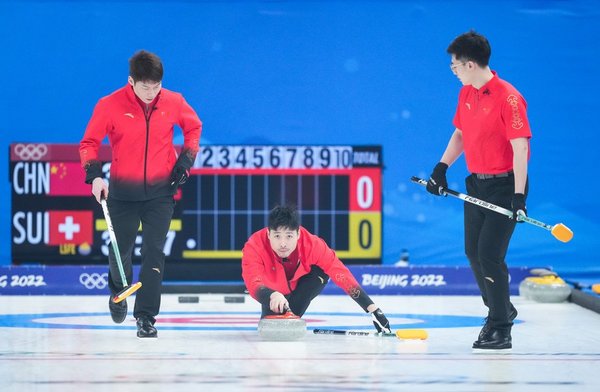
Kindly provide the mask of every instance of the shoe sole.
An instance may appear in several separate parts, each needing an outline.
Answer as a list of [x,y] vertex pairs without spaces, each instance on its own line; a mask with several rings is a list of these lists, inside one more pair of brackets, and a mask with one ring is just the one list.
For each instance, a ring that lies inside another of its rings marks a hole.
[[117,321],[111,318],[113,322],[113,323],[117,324],[121,324],[126,320],[126,316],[123,320]]
[[110,317],[111,315],[111,320],[116,324],[121,324],[127,319],[127,315],[128,313],[126,312],[120,317],[116,319],[113,316],[109,308]]
[[472,351],[475,354],[510,354],[512,351],[512,346],[511,348],[501,349],[491,349],[473,348]]

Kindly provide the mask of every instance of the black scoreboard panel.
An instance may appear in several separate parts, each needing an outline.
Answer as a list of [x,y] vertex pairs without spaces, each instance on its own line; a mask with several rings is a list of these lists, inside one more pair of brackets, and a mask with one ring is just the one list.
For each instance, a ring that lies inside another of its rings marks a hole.
[[[267,212],[276,205],[293,204],[301,211],[301,224],[311,232],[318,233],[333,249],[348,249],[349,200],[350,180],[348,175],[323,172],[319,175],[311,174],[301,174],[296,171],[282,171],[278,174],[263,174],[258,171],[253,174],[239,175],[214,174],[210,171],[199,170],[195,173],[204,173],[193,177],[195,181],[185,189],[186,197],[188,193],[199,200],[198,207],[183,211],[184,215],[194,216],[192,233],[198,233],[198,237],[194,239],[198,245],[198,249],[219,251],[224,256],[230,251],[241,250],[250,234],[267,226]],[[203,257],[202,251],[184,251],[184,257]]]
[[[268,212],[276,205],[295,204],[300,212],[302,225],[325,240],[345,263],[381,263],[382,245],[381,195],[382,159],[381,146],[202,146],[189,178],[176,195],[177,202],[164,250],[170,265],[239,265],[243,245],[251,234],[267,225]],[[92,199],[90,186],[83,183],[84,174],[79,165],[78,145],[22,144],[10,145],[10,176],[12,187],[12,258],[14,263],[74,264],[106,263],[109,240],[100,206]],[[103,162],[103,172],[109,182],[110,154],[109,146],[102,146],[100,158]],[[143,226],[137,239],[133,255],[139,256]]]

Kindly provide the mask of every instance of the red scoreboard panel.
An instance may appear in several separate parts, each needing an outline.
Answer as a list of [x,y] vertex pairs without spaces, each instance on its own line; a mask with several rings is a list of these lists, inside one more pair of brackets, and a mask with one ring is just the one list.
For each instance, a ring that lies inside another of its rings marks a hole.
[[[169,262],[189,264],[240,262],[242,246],[251,234],[267,225],[268,211],[277,205],[294,203],[300,211],[302,225],[325,240],[345,263],[381,263],[382,247],[382,146],[202,146],[189,178],[176,196],[177,202],[164,250]],[[84,174],[79,164],[78,145],[20,143],[10,145],[10,178],[12,186],[12,258],[14,263],[76,264],[106,263],[109,239],[101,209],[92,197],[90,186],[83,183]],[[105,177],[109,181],[110,149],[104,145],[101,152]],[[139,256],[142,230],[141,226],[134,253]]]

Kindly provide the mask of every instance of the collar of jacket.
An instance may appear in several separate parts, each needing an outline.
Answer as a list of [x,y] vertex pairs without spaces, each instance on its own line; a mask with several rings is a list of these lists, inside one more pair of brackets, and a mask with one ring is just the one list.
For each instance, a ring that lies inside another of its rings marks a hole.
[[[145,114],[146,112],[146,103],[143,102],[135,93],[132,86],[129,84],[127,84],[125,89],[128,99],[132,102],[137,102],[137,104],[141,107]],[[157,95],[155,98],[148,106],[149,111],[155,109],[160,98],[162,93],[162,88],[161,90]]]

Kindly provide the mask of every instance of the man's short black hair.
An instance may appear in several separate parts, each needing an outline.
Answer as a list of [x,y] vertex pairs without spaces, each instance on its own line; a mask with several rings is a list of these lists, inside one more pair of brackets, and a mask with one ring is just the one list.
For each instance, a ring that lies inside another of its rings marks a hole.
[[457,60],[464,61],[472,61],[482,67],[488,66],[491,53],[491,48],[487,38],[473,30],[457,36],[447,48],[447,53],[455,56]]
[[296,231],[299,229],[299,214],[295,206],[277,206],[270,211],[268,222],[268,226],[269,230],[276,230],[281,227]]
[[129,61],[129,74],[135,82],[153,82],[157,83],[162,81],[163,75],[163,66],[159,56],[144,50],[140,50],[131,57]]

